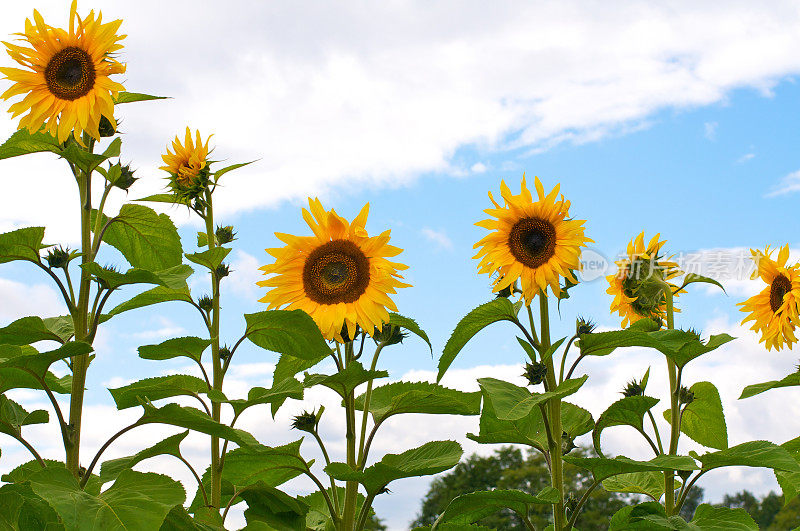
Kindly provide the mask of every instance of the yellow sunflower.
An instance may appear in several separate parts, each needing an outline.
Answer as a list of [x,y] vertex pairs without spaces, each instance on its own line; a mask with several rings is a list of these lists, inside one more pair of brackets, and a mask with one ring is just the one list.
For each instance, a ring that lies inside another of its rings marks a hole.
[[789,255],[789,247],[786,245],[780,249],[776,262],[771,259],[772,252],[768,245],[763,253],[756,250],[751,250],[752,256],[757,266],[752,278],[760,277],[767,285],[762,292],[737,305],[741,306],[740,310],[749,314],[742,322],[754,321],[751,329],[761,334],[760,342],[764,342],[768,350],[774,349],[779,350],[785,345],[791,349],[792,345],[797,342],[795,330],[800,324],[800,264],[786,265]]
[[125,72],[125,65],[114,59],[113,54],[124,47],[119,43],[126,35],[117,35],[122,20],[102,24],[102,14],[91,12],[85,19],[77,16],[77,1],[73,1],[70,10],[69,31],[46,25],[40,14],[34,10],[34,23],[26,18],[25,33],[18,34],[30,47],[4,42],[10,57],[27,69],[0,67],[0,72],[14,84],[0,96],[4,100],[27,93],[22,100],[11,105],[9,109],[13,118],[28,111],[20,120],[18,129],[26,128],[32,133],[44,129],[63,143],[71,134],[81,143],[80,135],[84,131],[96,139],[100,139],[99,128],[101,117],[105,117],[115,129],[114,110],[114,97],[125,88],[108,76]]
[[621,326],[625,327],[644,318],[650,318],[658,321],[666,317],[666,300],[662,282],[666,282],[672,288],[675,296],[682,292],[676,292],[678,287],[668,281],[682,274],[676,263],[662,257],[659,253],[666,241],[659,241],[660,234],[656,234],[645,247],[643,231],[627,245],[627,258],[616,262],[618,269],[617,274],[606,276],[609,286],[606,292],[615,297],[610,307],[612,313],[616,312],[623,318]]
[[561,294],[560,277],[574,283],[578,282],[572,272],[580,268],[579,257],[583,246],[592,240],[584,236],[584,220],[575,220],[568,217],[570,203],[558,195],[560,185],[556,185],[549,194],[545,194],[543,186],[537,176],[535,183],[538,199],[534,201],[523,174],[520,195],[513,195],[505,183],[501,181],[501,194],[505,204],[501,207],[488,192],[494,207],[483,211],[493,218],[482,220],[475,225],[492,231],[473,246],[480,249],[474,258],[480,258],[478,269],[480,273],[497,273],[498,277],[493,283],[493,291],[498,292],[512,285],[519,279],[523,296],[527,305],[539,292],[544,293],[549,285],[555,295]]
[[195,131],[195,139],[193,140],[191,130],[187,126],[183,144],[177,135],[172,143],[172,151],[167,147],[167,153],[161,156],[165,165],[159,168],[170,173],[170,184],[174,192],[184,198],[194,198],[205,189],[209,179],[209,163],[207,159],[209,152],[208,144],[211,137],[210,135],[204,145],[199,131]]
[[371,335],[390,319],[387,309],[398,311],[388,294],[396,294],[395,288],[408,286],[397,271],[408,269],[406,265],[386,260],[399,254],[402,250],[389,244],[390,230],[385,231],[377,236],[370,237],[365,229],[369,208],[368,203],[351,223],[332,210],[326,211],[319,200],[309,198],[309,210],[303,209],[302,216],[315,235],[306,237],[275,233],[286,246],[265,250],[275,259],[274,263],[259,268],[271,278],[257,282],[259,286],[272,287],[260,301],[268,303],[270,309],[286,306],[288,310],[300,309],[309,314],[319,327],[324,337],[342,342],[343,328],[349,338],[354,338],[356,325]]

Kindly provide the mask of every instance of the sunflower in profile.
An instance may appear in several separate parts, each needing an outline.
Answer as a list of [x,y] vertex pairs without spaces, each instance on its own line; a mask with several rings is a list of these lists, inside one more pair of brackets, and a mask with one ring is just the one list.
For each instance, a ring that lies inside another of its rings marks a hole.
[[606,276],[609,286],[606,292],[615,297],[610,307],[612,313],[616,312],[623,318],[621,326],[625,327],[644,318],[649,318],[658,321],[666,318],[666,296],[663,291],[665,282],[677,297],[681,292],[670,280],[682,274],[676,263],[662,257],[661,250],[666,241],[659,240],[660,234],[656,234],[645,246],[643,231],[627,245],[627,258],[616,262],[618,269],[617,274]]
[[558,197],[559,184],[546,195],[540,179],[535,178],[537,197],[535,202],[523,175],[520,194],[514,196],[503,180],[501,184],[501,195],[504,201],[503,207],[497,203],[489,191],[489,197],[495,207],[483,210],[492,218],[479,221],[475,225],[492,231],[472,247],[480,249],[474,258],[480,258],[478,269],[480,273],[497,273],[498,277],[493,284],[493,292],[499,292],[511,286],[519,279],[522,293],[527,305],[539,293],[545,293],[548,285],[556,296],[561,294],[560,277],[572,283],[578,283],[573,272],[580,267],[579,258],[583,246],[592,240],[584,236],[584,220],[576,220],[568,218],[569,202],[562,196]]
[[190,200],[199,196],[208,186],[210,175],[208,156],[210,135],[204,145],[199,131],[195,131],[195,137],[193,141],[191,130],[187,126],[183,144],[177,135],[172,142],[172,152],[168,145],[166,154],[162,155],[162,159],[165,165],[159,168],[170,173],[170,187],[181,200]]
[[125,65],[117,61],[113,55],[124,47],[119,42],[126,36],[117,34],[122,20],[102,23],[102,14],[91,12],[85,19],[77,16],[77,1],[72,1],[68,30],[48,26],[38,12],[34,10],[34,23],[26,19],[25,32],[17,35],[30,46],[5,43],[9,56],[26,69],[0,67],[0,72],[14,84],[0,96],[4,100],[24,94],[24,98],[10,106],[9,111],[15,117],[27,112],[20,120],[18,129],[27,128],[32,134],[43,129],[64,143],[71,133],[82,145],[81,135],[84,131],[95,139],[100,140],[100,118],[105,117],[116,131],[114,116],[114,98],[125,87],[109,78],[112,74],[125,73]]
[[309,198],[309,210],[303,209],[302,216],[313,232],[314,236],[296,236],[276,232],[285,247],[265,249],[275,259],[274,263],[259,268],[271,278],[256,283],[271,288],[259,302],[269,303],[269,309],[284,307],[290,310],[301,309],[312,317],[326,339],[341,341],[355,337],[356,325],[371,335],[390,319],[387,309],[398,311],[388,294],[395,294],[398,287],[408,287],[397,272],[408,267],[386,259],[398,255],[402,250],[389,244],[390,230],[370,238],[365,229],[369,208],[366,204],[351,224],[332,209],[327,212],[319,200]]
[[762,292],[737,305],[741,306],[740,310],[749,314],[742,322],[754,321],[751,329],[761,334],[760,342],[764,342],[768,350],[774,349],[779,350],[785,345],[791,349],[792,345],[797,342],[795,330],[800,324],[800,264],[787,266],[790,248],[786,245],[778,251],[777,261],[772,260],[769,246],[762,252],[751,249],[752,257],[758,267],[751,278],[760,277],[767,285]]

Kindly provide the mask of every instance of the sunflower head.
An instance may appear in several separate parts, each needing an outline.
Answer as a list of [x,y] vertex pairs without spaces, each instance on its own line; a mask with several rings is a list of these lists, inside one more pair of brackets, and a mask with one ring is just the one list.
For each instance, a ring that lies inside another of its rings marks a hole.
[[210,136],[203,142],[199,131],[195,131],[195,138],[193,139],[191,131],[187,126],[183,143],[177,135],[172,143],[172,152],[168,145],[166,154],[162,155],[162,159],[165,165],[159,168],[166,171],[170,174],[169,181],[169,186],[179,200],[184,203],[190,203],[201,198],[202,194],[207,190],[210,182],[210,162],[208,161]]
[[666,316],[666,297],[664,290],[666,285],[675,292],[679,288],[668,281],[682,274],[676,263],[664,258],[660,252],[666,241],[659,240],[660,234],[656,234],[645,246],[643,231],[628,244],[627,255],[624,259],[616,262],[618,269],[617,273],[606,277],[610,287],[605,291],[614,297],[611,307],[612,313],[617,312],[622,318],[622,328],[647,317],[657,321]]
[[405,270],[408,266],[388,260],[403,251],[389,244],[390,230],[370,238],[365,229],[369,207],[368,203],[351,223],[333,210],[326,211],[319,200],[309,198],[309,209],[302,211],[303,218],[312,230],[314,236],[297,236],[275,233],[286,246],[266,250],[276,261],[260,268],[269,278],[257,284],[271,288],[260,301],[269,304],[269,308],[301,309],[313,318],[326,339],[344,342],[355,338],[357,326],[371,335],[389,321],[388,310],[398,311],[389,295],[396,293],[396,288],[407,287],[398,271]]
[[753,321],[752,329],[760,334],[760,342],[764,342],[768,350],[774,349],[779,350],[785,345],[791,348],[797,341],[795,330],[800,324],[800,264],[787,265],[790,248],[786,245],[779,250],[776,261],[772,259],[772,252],[768,245],[763,252],[751,249],[752,257],[757,267],[753,274],[753,278],[760,278],[767,286],[758,294],[739,304],[741,311],[748,313],[742,323]]
[[24,94],[23,99],[11,105],[9,109],[13,117],[28,113],[19,120],[18,129],[27,128],[32,134],[43,129],[63,143],[71,134],[82,145],[81,133],[85,132],[97,140],[101,139],[100,124],[104,116],[112,130],[117,130],[114,115],[114,98],[125,87],[109,78],[113,75],[125,72],[125,65],[115,59],[116,52],[122,49],[120,42],[125,36],[117,34],[122,20],[102,23],[102,13],[92,11],[83,19],[77,13],[77,1],[72,1],[68,30],[47,25],[38,11],[34,10],[33,22],[27,18],[24,32],[19,34],[21,44],[4,43],[11,58],[24,68],[0,67],[0,72],[14,84],[0,96],[4,100]]
[[475,257],[481,259],[478,268],[480,273],[497,273],[498,277],[493,284],[493,292],[504,292],[519,279],[521,291],[527,305],[539,293],[545,294],[548,286],[557,297],[561,292],[561,277],[572,283],[578,282],[572,273],[579,268],[579,258],[582,247],[592,240],[584,236],[584,220],[573,220],[568,217],[569,201],[558,195],[559,184],[546,194],[540,179],[535,178],[536,200],[528,189],[523,175],[520,194],[514,196],[503,180],[501,184],[501,195],[504,201],[503,206],[496,202],[490,192],[489,197],[495,207],[484,210],[491,218],[475,223],[480,227],[487,229],[491,232],[475,244],[474,248],[480,248]]

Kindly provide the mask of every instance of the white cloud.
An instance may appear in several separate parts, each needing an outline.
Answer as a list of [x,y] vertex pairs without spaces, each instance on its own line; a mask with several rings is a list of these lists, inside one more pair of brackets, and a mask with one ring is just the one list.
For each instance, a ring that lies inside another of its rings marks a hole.
[[774,197],[793,193],[800,192],[800,169],[783,177],[779,183],[772,187],[771,191],[766,194],[766,197]]
[[488,168],[485,164],[481,162],[477,162],[470,167],[470,172],[478,174],[486,172]]
[[231,273],[222,289],[227,292],[228,288],[234,294],[242,298],[254,299],[261,288],[256,285],[256,282],[264,278],[263,273],[258,268],[266,263],[267,256],[265,255],[264,260],[260,262],[257,258],[241,250],[236,250],[235,256],[231,262]]
[[[465,145],[488,151],[519,147],[541,150],[560,142],[585,142],[637,128],[658,110],[706,105],[723,100],[733,88],[754,87],[766,93],[780,78],[800,71],[800,15],[794,2],[703,4],[689,1],[669,5],[628,1],[612,9],[576,1],[556,3],[510,3],[500,6],[462,2],[344,3],[333,5],[240,2],[197,9],[189,1],[160,3],[151,0],[134,4],[114,0],[103,4],[105,18],[124,18],[128,89],[170,95],[176,99],[120,107],[125,137],[124,159],[133,159],[143,180],[131,195],[138,196],[162,189],[159,155],[170,138],[187,124],[215,134],[215,156],[233,161],[262,160],[227,176],[217,198],[219,214],[271,205],[311,193],[322,195],[344,185],[399,186],[426,172],[451,171],[453,153]],[[65,166],[44,155],[41,162],[2,161],[2,172],[18,177],[8,181],[0,205],[0,226],[47,222],[58,239],[77,223],[71,178]],[[19,31],[31,9],[26,3],[9,4],[0,23],[0,36]],[[67,4],[42,5],[43,15],[50,24],[64,24]],[[10,132],[16,125],[7,117],[0,119],[0,131]],[[36,210],[18,198],[40,196]]]
[[746,162],[747,162],[755,157],[755,153],[746,153],[737,159],[737,164],[742,164]]
[[712,122],[704,122],[704,135],[707,139],[712,141],[716,140],[716,134],[719,123],[714,121]]
[[422,235],[442,249],[449,250],[453,248],[453,244],[451,240],[444,230],[436,230],[426,227],[421,230]]
[[7,323],[22,317],[34,315],[55,316],[67,313],[63,300],[56,289],[47,284],[25,284],[0,277],[0,318],[0,322]]

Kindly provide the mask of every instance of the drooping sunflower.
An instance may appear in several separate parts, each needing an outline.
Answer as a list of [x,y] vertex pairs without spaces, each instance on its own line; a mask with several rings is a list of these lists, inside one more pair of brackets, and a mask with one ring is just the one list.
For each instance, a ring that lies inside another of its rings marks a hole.
[[541,181],[536,176],[535,183],[538,198],[535,202],[523,175],[520,194],[513,195],[505,182],[501,181],[501,194],[504,201],[503,207],[497,203],[489,191],[489,197],[495,207],[483,211],[493,218],[479,221],[475,225],[492,231],[473,246],[480,249],[474,258],[480,258],[478,269],[480,273],[497,273],[498,277],[493,283],[493,291],[498,292],[514,284],[519,279],[522,293],[527,305],[539,293],[545,293],[548,285],[556,296],[561,293],[560,278],[564,278],[570,282],[577,283],[573,272],[580,267],[579,259],[582,247],[592,240],[584,236],[584,220],[575,220],[568,217],[570,202],[565,200],[563,195],[558,198],[559,184],[546,195]]
[[193,140],[191,130],[187,126],[183,144],[177,135],[172,142],[172,152],[167,146],[167,152],[161,158],[166,165],[159,168],[170,173],[170,187],[177,196],[185,200],[190,200],[199,196],[208,185],[210,173],[208,158],[210,135],[204,145],[199,131],[195,131],[195,139]]
[[764,342],[768,350],[772,349],[781,350],[784,345],[791,349],[793,344],[797,342],[795,330],[800,324],[800,263],[788,267],[789,249],[787,244],[778,251],[777,261],[772,260],[770,246],[766,247],[763,253],[757,250],[751,250],[752,257],[758,267],[751,278],[760,277],[767,285],[760,293],[738,304],[741,311],[750,313],[742,322],[754,321],[751,329],[761,334],[760,342]]
[[369,208],[366,204],[351,224],[332,209],[327,212],[319,200],[309,198],[309,210],[303,209],[302,216],[315,235],[306,237],[274,233],[286,246],[266,250],[276,261],[260,268],[270,278],[257,282],[259,286],[272,287],[260,301],[269,304],[269,309],[284,307],[290,310],[301,309],[312,317],[326,339],[343,342],[342,332],[351,339],[355,336],[356,325],[371,335],[390,319],[387,310],[398,311],[389,294],[396,294],[396,288],[407,287],[398,271],[407,269],[407,265],[387,260],[399,254],[402,250],[389,244],[390,230],[385,231],[377,236],[370,237],[365,229]]
[[661,234],[656,234],[645,247],[644,231],[628,243],[626,259],[615,262],[618,267],[617,273],[606,277],[610,287],[605,291],[614,297],[610,307],[612,313],[617,312],[623,319],[621,324],[623,328],[644,318],[650,318],[658,321],[666,318],[666,296],[663,291],[663,283],[667,282],[676,297],[682,292],[670,280],[682,274],[676,263],[664,258],[660,253],[667,240],[659,240]]
[[102,13],[90,12],[86,19],[77,15],[77,1],[73,0],[70,11],[69,31],[46,25],[38,11],[34,10],[34,22],[26,18],[25,33],[18,34],[30,47],[4,42],[9,56],[26,69],[0,67],[0,72],[14,84],[0,96],[4,100],[24,94],[24,98],[9,107],[12,117],[28,112],[20,120],[18,129],[26,128],[32,133],[44,129],[63,143],[72,134],[81,143],[81,133],[85,132],[96,139],[100,139],[99,129],[101,118],[105,117],[115,130],[114,109],[114,97],[125,88],[120,84],[111,80],[109,76],[125,72],[125,65],[117,61],[113,55],[124,47],[118,43],[126,36],[116,34],[123,20],[102,23]]

